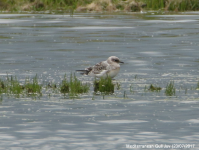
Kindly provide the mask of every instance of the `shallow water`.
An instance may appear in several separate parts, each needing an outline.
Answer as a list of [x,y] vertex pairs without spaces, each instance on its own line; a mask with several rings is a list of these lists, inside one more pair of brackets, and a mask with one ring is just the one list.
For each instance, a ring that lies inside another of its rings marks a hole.
[[[198,49],[199,43],[199,21],[197,12],[187,12],[189,13],[169,14],[158,14],[154,13],[138,14],[121,14],[117,15],[111,14],[75,14],[72,18],[68,15],[30,14],[0,14],[0,35],[1,53],[0,58],[1,78],[5,78],[6,74],[16,75],[22,81],[27,77],[33,76],[37,74],[41,82],[51,82],[59,83],[65,74],[69,75],[77,69],[82,69],[89,66],[106,59],[110,56],[114,55],[119,57],[125,63],[121,66],[121,70],[114,82],[120,83],[121,89],[115,91],[115,95],[93,95],[92,86],[88,94],[81,95],[79,99],[72,100],[65,98],[62,95],[52,94],[50,98],[47,91],[40,99],[3,97],[0,107],[0,115],[1,119],[0,124],[0,149],[121,149],[126,149],[126,144],[134,145],[135,144],[149,144],[153,145],[158,144],[195,144],[195,148],[198,149],[199,135],[198,128],[199,120],[198,113],[199,105],[198,90],[196,90],[197,84],[199,80],[198,75],[199,53]],[[174,81],[176,89],[176,95],[171,97],[165,96],[164,92],[166,86],[170,81]],[[147,89],[151,83],[162,88],[161,92],[149,92]],[[91,83],[93,79],[76,74],[80,80]],[[127,93],[124,99],[124,91]]]

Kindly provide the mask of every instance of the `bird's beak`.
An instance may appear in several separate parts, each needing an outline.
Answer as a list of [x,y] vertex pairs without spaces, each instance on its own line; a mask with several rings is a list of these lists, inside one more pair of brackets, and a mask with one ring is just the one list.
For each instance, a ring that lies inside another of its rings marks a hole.
[[120,61],[119,63],[125,63],[121,61]]

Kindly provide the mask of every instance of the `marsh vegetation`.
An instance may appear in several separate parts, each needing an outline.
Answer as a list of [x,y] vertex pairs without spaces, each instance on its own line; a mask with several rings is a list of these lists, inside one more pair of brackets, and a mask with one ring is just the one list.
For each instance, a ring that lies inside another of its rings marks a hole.
[[105,11],[113,12],[116,11],[122,11],[133,12],[140,11],[144,9],[147,10],[156,10],[177,11],[185,11],[190,10],[194,11],[199,10],[199,5],[198,0],[55,0],[2,0],[0,2],[0,10],[3,11],[15,12],[20,11],[46,11],[50,12],[55,11],[66,11],[72,13],[76,10],[77,11],[96,11],[100,12]]
[[[12,76],[7,75],[5,79],[0,79],[0,95],[4,97],[5,96],[18,98],[23,97],[31,97],[35,99],[40,98],[44,95],[48,94],[49,98],[53,95],[62,95],[67,99],[74,99],[76,98],[81,99],[81,95],[89,95],[93,94],[98,95],[102,95],[104,99],[105,94],[106,95],[110,95],[114,94],[116,97],[122,94],[123,92],[123,98],[128,98],[127,94],[128,95],[135,95],[141,92],[143,97],[146,93],[150,92],[154,92],[161,93],[161,90],[163,95],[171,97],[173,96],[177,96],[176,93],[176,88],[174,84],[174,81],[169,81],[165,87],[165,88],[160,87],[154,84],[145,85],[142,89],[134,89],[137,85],[133,83],[130,84],[129,88],[123,88],[122,89],[123,85],[117,81],[113,81],[110,77],[106,78],[94,79],[91,84],[91,82],[84,82],[84,83],[76,77],[76,75],[71,73],[69,77],[65,75],[60,83],[54,83],[50,82],[46,83],[41,81],[39,82],[38,76],[36,75],[32,78],[26,78],[24,82],[20,81],[16,76]],[[199,89],[199,83],[197,83],[195,88],[191,88],[190,90],[195,91]],[[183,88],[186,95],[189,89],[185,88],[180,87],[179,92],[180,92]],[[166,89],[164,91],[164,93],[162,89]],[[119,95],[116,93],[120,93]]]

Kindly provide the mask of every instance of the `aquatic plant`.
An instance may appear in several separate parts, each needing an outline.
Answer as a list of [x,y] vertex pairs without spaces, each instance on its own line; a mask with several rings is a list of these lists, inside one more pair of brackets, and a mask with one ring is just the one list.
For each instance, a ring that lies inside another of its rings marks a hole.
[[33,96],[33,97],[38,95],[41,96],[42,95],[41,91],[42,89],[42,85],[39,85],[38,80],[38,78],[36,74],[34,78],[33,76],[33,78],[31,81],[28,77],[25,81],[25,83],[24,87],[25,91],[28,96]]
[[20,84],[17,78],[16,79],[16,75],[15,77],[11,76],[9,80],[9,76],[7,81],[9,82],[8,85],[10,93],[11,94],[13,94],[17,96],[18,97],[19,97],[20,93],[21,95],[24,89],[25,88],[21,85]]
[[102,93],[109,94],[114,93],[114,84],[112,82],[112,78],[108,76],[109,77],[105,78],[101,77],[99,80],[95,79],[93,85],[94,83],[94,91],[97,92],[98,92],[98,91]]
[[89,90],[89,86],[88,84],[84,84],[79,80],[77,79],[76,75],[71,73],[70,77],[70,81],[69,83],[65,74],[63,81],[62,79],[62,81],[60,85],[60,92],[64,94],[64,95],[69,94],[70,97],[74,97],[79,95],[77,94],[87,93]]
[[4,79],[4,81],[0,79],[0,94],[4,94],[9,95],[7,96],[14,95],[15,97],[19,97],[20,93],[21,95],[24,89],[22,85],[21,85],[16,77],[15,75],[15,77],[11,76],[9,78],[8,74],[5,81]]
[[67,93],[69,93],[69,84],[67,80],[66,75],[65,75],[60,85],[60,92],[64,94],[65,95]]
[[154,91],[157,92],[161,92],[159,91],[163,88],[153,85],[154,84],[151,84],[148,89],[149,91],[154,92]]
[[70,93],[69,91],[70,96],[76,96],[78,94],[87,93],[89,90],[89,86],[88,84],[84,84],[79,80],[77,79],[76,75],[71,73],[70,77],[70,81],[69,85],[70,89]]
[[169,81],[171,82],[167,84],[165,91],[165,95],[168,96],[174,96],[175,94],[175,90],[174,81]]

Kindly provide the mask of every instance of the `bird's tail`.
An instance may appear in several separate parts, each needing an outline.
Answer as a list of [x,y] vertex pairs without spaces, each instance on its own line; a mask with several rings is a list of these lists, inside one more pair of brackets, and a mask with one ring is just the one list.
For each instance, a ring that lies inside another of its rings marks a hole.
[[85,70],[75,70],[82,73],[79,73],[83,75],[88,75],[89,73],[90,72],[91,72],[93,68],[91,67],[87,67],[89,68],[85,68]]

